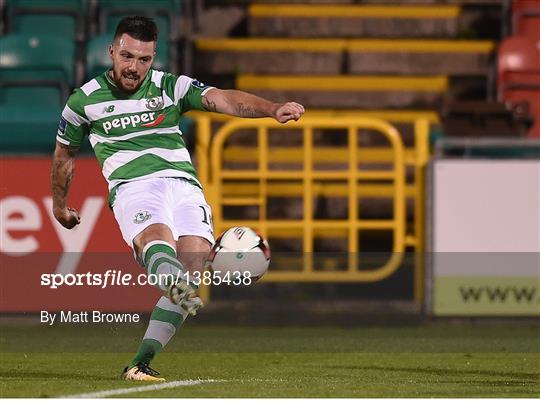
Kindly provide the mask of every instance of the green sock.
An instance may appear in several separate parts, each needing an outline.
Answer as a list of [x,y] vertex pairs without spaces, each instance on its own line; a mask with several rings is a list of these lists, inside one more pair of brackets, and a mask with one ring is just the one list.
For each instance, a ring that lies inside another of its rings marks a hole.
[[135,356],[128,367],[130,368],[140,363],[143,363],[148,365],[155,356],[163,347],[157,340],[151,339],[143,339]]
[[157,284],[158,287],[165,291],[172,282],[170,280],[175,280],[178,274],[184,271],[182,265],[178,260],[176,256],[176,250],[169,244],[163,241],[152,241],[146,245],[142,253],[142,259],[149,275],[155,275],[159,278],[161,278]]
[[188,314],[184,309],[179,306],[172,303],[167,297],[163,296],[159,300],[152,312],[147,330],[136,354],[129,366],[130,368],[140,363],[149,364],[156,355],[163,349],[173,336],[178,328],[182,325]]
[[[159,300],[152,312],[147,330],[137,352],[130,365],[130,368],[140,363],[149,364],[152,360],[166,345],[170,340],[178,328],[184,321],[188,314],[184,309],[179,306],[172,303],[167,297],[163,296]],[[176,257],[176,250],[170,245],[163,241],[153,241],[144,247],[142,254],[142,259],[148,271],[148,275],[171,275],[175,277],[182,270],[182,266]],[[167,290],[169,283],[160,282],[159,287],[163,290]]]

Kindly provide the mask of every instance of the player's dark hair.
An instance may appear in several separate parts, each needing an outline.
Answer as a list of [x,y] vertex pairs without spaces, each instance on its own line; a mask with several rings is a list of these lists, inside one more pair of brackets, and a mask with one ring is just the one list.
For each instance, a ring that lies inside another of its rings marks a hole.
[[142,16],[130,16],[122,19],[117,26],[114,38],[115,40],[123,34],[126,34],[137,40],[145,42],[157,41],[158,33],[158,28],[152,19]]

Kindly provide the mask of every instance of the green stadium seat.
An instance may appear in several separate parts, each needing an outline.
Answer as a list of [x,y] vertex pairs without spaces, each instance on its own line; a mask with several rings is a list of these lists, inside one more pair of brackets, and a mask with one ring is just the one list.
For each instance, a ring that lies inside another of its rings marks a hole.
[[62,108],[42,107],[44,108],[32,108],[30,112],[28,108],[0,105],[0,149],[2,149],[2,153],[46,153],[50,155],[54,149],[56,133],[58,128]]
[[43,0],[38,1],[32,0],[11,0],[8,2],[9,28],[9,32],[20,33],[43,34],[55,34],[75,40],[82,40],[86,37],[85,16],[88,7],[88,0],[61,0],[57,1]]
[[29,85],[19,86],[15,84],[2,82],[0,86],[0,133],[0,147],[4,153],[37,153],[50,153],[54,148],[56,131],[58,127],[59,119],[66,96],[57,87],[41,85]]
[[100,0],[99,5],[101,10],[142,9],[150,11],[166,11],[174,14],[178,14],[181,12],[182,0],[154,0],[150,1],[146,0]]
[[[93,38],[88,41],[86,56],[87,63],[86,70],[86,76],[88,80],[102,73],[107,69],[111,67],[112,63],[108,53],[108,45],[112,42],[113,33],[107,33]],[[164,40],[159,40],[158,42],[156,56],[153,67],[160,70],[166,70],[169,62],[168,51],[168,43]]]
[[52,85],[42,84],[38,82],[25,82],[21,83],[11,82],[2,82],[0,85],[0,105],[7,106],[33,108],[53,107],[62,108],[66,101],[69,94],[67,87]]
[[39,14],[20,14],[15,17],[13,21],[13,28],[11,32],[31,34],[53,34],[74,40],[76,39],[77,25],[76,19],[70,16],[63,15]]
[[[55,146],[55,139],[61,113],[69,93],[67,86],[59,86],[43,84],[39,82],[31,82],[21,83],[1,81],[0,87],[0,144],[3,153],[44,153],[51,154]],[[84,141],[80,153],[91,153],[91,147],[88,141]]]
[[0,55],[0,80],[7,81],[49,81],[74,86],[75,68],[75,43],[59,36],[45,35],[11,34],[0,38],[0,47],[2,51]]
[[8,7],[16,9],[53,9],[61,11],[67,10],[73,12],[80,12],[80,10],[85,10],[88,5],[89,1],[87,0],[38,0],[40,1],[32,0],[8,0]]

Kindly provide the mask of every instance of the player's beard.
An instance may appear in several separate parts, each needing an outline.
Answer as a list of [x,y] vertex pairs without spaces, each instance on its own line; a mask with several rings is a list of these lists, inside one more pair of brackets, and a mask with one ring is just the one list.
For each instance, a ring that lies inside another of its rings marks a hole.
[[136,91],[140,87],[141,83],[141,77],[136,73],[124,71],[120,73],[118,78],[113,70],[114,79],[117,85],[121,90],[128,93],[132,93]]

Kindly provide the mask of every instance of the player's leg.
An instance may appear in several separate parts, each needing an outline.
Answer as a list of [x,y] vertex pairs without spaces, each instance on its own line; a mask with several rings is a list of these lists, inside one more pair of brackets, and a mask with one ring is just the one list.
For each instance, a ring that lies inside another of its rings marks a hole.
[[[191,272],[202,271],[213,241],[210,210],[203,197],[201,190],[186,182],[176,179],[167,179],[174,192],[173,207],[173,228],[175,232],[172,236],[176,238],[174,254],[181,262],[180,267]],[[147,331],[137,353],[130,366],[135,374],[140,366],[144,369],[154,357],[170,340],[178,328],[186,318],[189,313],[185,310],[191,308],[190,303],[200,302],[199,298],[186,300],[184,304],[179,306],[172,303],[165,298],[161,298],[152,313]],[[164,258],[164,264],[169,259],[162,254],[157,256],[151,252],[166,253],[168,257],[173,257],[173,251],[165,246],[171,246],[169,236],[160,232],[161,227],[156,225],[155,232],[143,232],[141,237],[134,239],[133,245],[137,251],[143,250],[139,257],[149,266],[149,270],[166,273],[166,267],[161,268],[155,267],[151,263],[150,259],[158,260]],[[166,244],[156,243],[161,239],[167,239]]]
[[[167,205],[170,198],[168,191],[169,186],[165,180],[157,180],[152,182],[132,183],[124,185],[119,189],[113,209],[125,241],[133,247],[139,261],[143,263],[149,274],[176,277],[184,269],[176,257],[176,244],[172,230],[173,222],[171,212],[172,208]],[[183,307],[171,302],[166,297],[162,297],[154,308],[146,333],[133,361],[124,371],[122,378],[147,381],[163,381],[158,376],[157,372],[148,367],[149,363],[160,350],[166,345],[176,330],[185,319],[188,313]],[[170,291],[170,284],[165,281],[157,281],[161,290]]]
[[206,261],[212,246],[209,239],[194,235],[183,235],[178,238],[176,245],[178,258],[184,267],[191,272],[204,272]]
[[157,303],[152,312],[148,326],[138,350],[129,366],[125,368],[122,377],[126,379],[148,381],[163,381],[163,379],[158,377],[159,373],[149,367],[150,363],[154,358],[169,342],[177,330],[183,323],[188,316],[188,312],[180,306],[171,302],[167,297],[162,296]]
[[167,297],[175,304],[179,304],[191,314],[195,315],[198,308],[202,307],[202,303],[195,293],[195,288],[189,284],[185,274],[185,268],[177,258],[176,245],[174,241],[172,232],[168,225],[162,224],[155,224],[148,227],[142,232],[134,238],[133,243],[134,249],[139,259],[147,269],[148,274],[157,278],[158,286],[166,292]]
[[[133,239],[132,243],[134,251],[139,262],[146,268],[148,275],[158,277],[157,286],[166,292],[174,275],[184,270],[180,263],[176,258],[176,246],[171,229],[167,224],[160,223],[156,223],[147,227]],[[166,275],[171,275],[170,280]]]
[[[167,297],[161,297],[152,312],[146,332],[135,356],[128,367],[124,371],[123,378],[147,381],[158,381],[157,372],[148,372],[148,365],[153,359],[166,345],[187,317],[190,310],[199,308],[202,303],[198,297],[194,297],[179,304],[173,302]],[[172,246],[171,242],[176,245],[172,240],[173,236],[167,225],[155,224],[148,227],[134,239],[133,243],[135,251],[148,270],[149,275],[171,275],[175,276],[178,271],[184,269],[182,265],[176,258],[176,247]],[[163,289],[171,289],[164,286]]]
[[[179,236],[175,231],[173,213],[175,200],[172,193],[171,182],[164,177],[151,180],[123,184],[118,190],[113,210],[125,241],[133,248],[139,261],[147,270],[148,275],[153,275],[158,287],[164,290],[173,303],[182,303],[187,299],[196,297],[195,290],[187,284],[183,267],[177,258],[175,239]],[[192,302],[188,307],[190,313],[195,315],[197,306],[192,306]]]
[[174,225],[178,235],[176,246],[179,259],[187,270],[191,272],[203,272],[208,255],[214,242],[212,218],[211,208],[207,203],[201,189],[186,181],[178,180],[176,186],[177,190],[175,193],[178,202],[173,210]]

